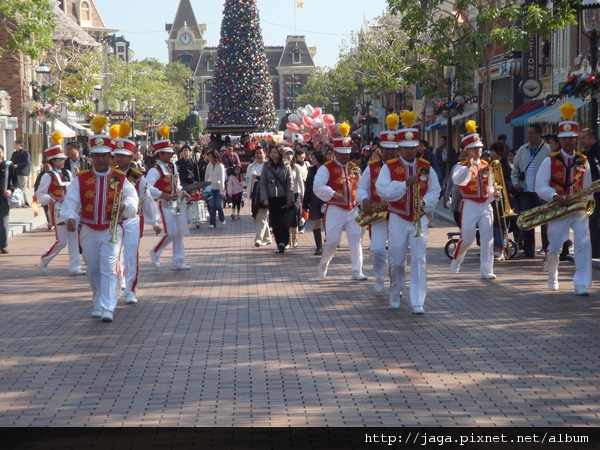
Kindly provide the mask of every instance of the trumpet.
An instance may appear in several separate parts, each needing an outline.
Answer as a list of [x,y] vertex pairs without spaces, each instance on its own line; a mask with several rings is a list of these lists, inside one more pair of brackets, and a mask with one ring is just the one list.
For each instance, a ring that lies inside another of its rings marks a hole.
[[[114,243],[118,242],[117,236],[118,224],[120,216],[120,209],[122,198],[122,190],[117,192],[114,199],[111,212],[111,216],[109,228],[110,235],[109,242]],[[116,190],[119,184],[119,180],[116,176],[114,180],[110,184],[112,188]]]

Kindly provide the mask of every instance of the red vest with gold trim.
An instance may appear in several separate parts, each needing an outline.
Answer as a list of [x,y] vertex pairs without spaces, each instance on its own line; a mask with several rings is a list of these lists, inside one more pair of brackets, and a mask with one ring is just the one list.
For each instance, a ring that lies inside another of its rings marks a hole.
[[[491,180],[489,164],[485,160],[480,160],[479,164],[472,164],[470,168],[471,174],[471,178],[467,184],[467,185],[459,187],[461,198],[471,200],[479,203],[483,203],[487,201],[489,197],[488,187]],[[465,161],[462,165],[466,165]]]
[[[418,187],[422,199],[428,188],[428,180],[431,167],[430,163],[426,160],[422,158],[417,158],[415,166],[407,166],[398,158],[394,158],[386,163],[389,169],[392,181],[404,182],[410,176],[414,174],[411,170],[415,170],[419,175]],[[399,200],[388,203],[388,210],[398,215],[408,221],[413,221],[414,215],[414,186],[406,189],[406,194]]]
[[169,161],[169,167],[172,173],[170,175],[169,173],[165,174],[163,170],[167,170],[165,168],[157,164],[153,167],[158,171],[161,176],[155,183],[154,187],[158,189],[162,192],[171,195],[175,194],[175,181],[174,177],[175,171],[174,165]]
[[331,205],[335,205],[345,209],[352,210],[356,205],[356,189],[360,175],[360,170],[355,164],[351,163],[344,167],[339,165],[333,161],[328,161],[324,164],[329,172],[329,179],[327,185],[332,188],[335,192],[343,195],[345,200],[342,202],[333,199],[330,199],[327,203]]
[[56,172],[54,169],[49,172],[51,178],[51,182],[48,190],[48,194],[57,202],[62,202],[66,194],[66,190],[69,182],[64,179],[62,172]]
[[551,163],[551,176],[550,185],[555,189],[557,194],[562,195],[570,195],[583,190],[583,176],[585,172],[587,164],[587,160],[586,156],[576,151],[568,167],[565,164],[564,157],[561,152],[557,152],[550,155]]
[[375,186],[377,180],[381,170],[382,166],[382,162],[379,160],[375,160],[368,163],[370,173],[370,192],[371,198],[370,196],[371,201],[375,203],[379,203],[382,201],[381,197],[377,194]]
[[113,206],[116,194],[122,191],[124,182],[126,178],[124,173],[114,169],[106,176],[99,176],[92,170],[88,170],[80,171],[78,175],[81,204],[81,223],[85,224],[91,228],[97,230],[103,230],[108,229],[110,225]]

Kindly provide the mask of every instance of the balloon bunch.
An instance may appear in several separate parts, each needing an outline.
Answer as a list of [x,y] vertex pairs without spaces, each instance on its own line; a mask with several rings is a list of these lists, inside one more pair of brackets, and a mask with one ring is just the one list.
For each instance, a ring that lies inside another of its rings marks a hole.
[[290,144],[302,144],[311,141],[314,143],[321,142],[326,143],[330,142],[333,137],[339,135],[339,123],[335,124],[335,117],[331,114],[323,114],[321,107],[312,107],[310,104],[305,106],[297,108],[296,112],[289,115],[284,136]]
[[566,80],[566,84],[560,89],[560,94],[569,96],[592,95],[600,88],[600,73],[593,75],[588,74],[578,75],[569,75]]

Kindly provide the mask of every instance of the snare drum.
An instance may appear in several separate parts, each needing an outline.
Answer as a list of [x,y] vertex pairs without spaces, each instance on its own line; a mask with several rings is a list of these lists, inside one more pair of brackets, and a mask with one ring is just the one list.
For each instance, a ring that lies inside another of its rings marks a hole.
[[195,202],[191,202],[187,204],[187,212],[188,224],[194,223],[205,222],[207,221],[205,202],[203,201],[199,201]]

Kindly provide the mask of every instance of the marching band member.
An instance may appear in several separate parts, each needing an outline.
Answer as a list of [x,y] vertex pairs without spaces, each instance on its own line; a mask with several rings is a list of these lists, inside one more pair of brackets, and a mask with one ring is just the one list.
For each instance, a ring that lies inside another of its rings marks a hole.
[[52,166],[51,170],[42,176],[36,195],[39,203],[43,206],[49,205],[49,213],[55,232],[56,241],[52,246],[41,258],[39,269],[42,274],[47,275],[48,265],[60,251],[68,245],[69,257],[69,275],[85,275],[86,271],[81,268],[81,260],[79,252],[79,241],[77,233],[69,233],[65,223],[60,216],[60,211],[68,188],[73,178],[72,173],[64,168],[67,157],[62,151],[61,144],[64,136],[58,131],[54,131],[51,136],[52,146],[45,150],[45,156]]
[[314,178],[313,193],[327,204],[325,215],[326,235],[322,257],[319,264],[318,273],[320,277],[325,278],[329,264],[332,259],[341,240],[342,231],[345,231],[349,242],[352,267],[352,279],[362,281],[369,279],[362,272],[362,253],[360,229],[355,220],[358,213],[356,194],[356,189],[360,174],[360,169],[354,164],[349,162],[352,142],[348,135],[351,127],[346,123],[339,126],[341,136],[333,139],[334,152],[334,159],[323,164],[318,170]]
[[406,127],[381,139],[382,147],[388,139],[398,143],[400,150],[400,158],[390,159],[382,168],[375,186],[382,200],[387,201],[390,214],[388,227],[390,236],[394,236],[389,241],[390,276],[391,280],[389,303],[392,308],[398,308],[405,283],[405,265],[406,255],[409,245],[411,254],[410,263],[410,300],[414,314],[425,314],[423,307],[426,295],[426,251],[429,221],[427,213],[434,211],[441,189],[435,170],[431,170],[431,164],[423,158],[416,158],[419,136],[418,129],[411,128],[416,118],[416,112],[406,111],[402,114],[402,122]]
[[179,196],[189,198],[189,194],[182,190],[179,180],[176,167],[171,161],[171,157],[174,152],[170,145],[169,136],[170,130],[168,126],[162,126],[159,131],[164,139],[154,143],[154,150],[157,156],[157,161],[154,167],[149,170],[146,178],[149,188],[149,192],[153,199],[159,200],[159,210],[162,218],[165,234],[156,246],[149,251],[153,267],[160,267],[159,256],[172,241],[173,245],[173,251],[172,270],[189,270],[191,267],[185,263],[184,235],[189,235],[189,230],[187,224],[187,208],[179,206]]
[[91,125],[96,135],[90,137],[90,151],[93,169],[80,171],[68,190],[60,213],[66,222],[68,231],[72,233],[77,232],[77,220],[81,222],[80,240],[84,258],[87,264],[89,281],[92,289],[94,302],[92,317],[101,317],[102,322],[112,322],[118,294],[117,264],[123,231],[119,223],[124,218],[135,217],[138,205],[138,197],[134,187],[127,179],[123,172],[113,169],[109,166],[112,143],[110,136],[101,133],[107,121],[105,116],[98,115],[92,121]]
[[495,198],[499,198],[499,194],[495,192],[493,174],[488,163],[480,159],[483,146],[480,137],[476,132],[477,125],[475,121],[471,120],[466,122],[467,134],[462,139],[463,146],[469,157],[466,161],[457,166],[453,172],[452,177],[453,183],[458,186],[463,200],[461,207],[461,237],[457,245],[451,264],[451,274],[457,274],[464,259],[466,252],[475,239],[477,226],[479,227],[480,237],[480,278],[485,279],[495,279],[497,275],[493,274],[493,212],[491,203]]
[[[579,134],[579,124],[572,120],[576,111],[573,103],[568,102],[558,107],[564,119],[558,125],[558,136],[561,150],[550,155],[543,161],[536,176],[535,191],[544,200],[548,202],[553,201],[560,206],[568,206],[570,197],[574,194],[589,187],[592,181],[590,168],[587,158],[582,154],[575,151]],[[574,234],[574,259],[576,270],[573,279],[575,295],[586,296],[590,295],[587,289],[592,283],[592,254],[588,220],[585,210],[580,209],[555,219],[548,223],[548,234],[549,244],[544,269],[548,269],[548,289],[555,291],[559,290],[558,275],[559,255],[564,242],[568,239],[570,228]]]
[[148,191],[148,186],[142,172],[137,169],[132,163],[135,151],[135,142],[127,138],[131,135],[131,126],[124,121],[119,128],[119,137],[115,143],[114,157],[117,168],[126,174],[128,181],[134,186],[140,200],[136,216],[123,220],[123,233],[121,258],[125,276],[125,289],[123,293],[127,304],[135,304],[138,300],[135,294],[138,282],[139,262],[139,245],[144,226],[144,219],[147,219],[152,226],[157,235],[162,231],[157,222],[161,219],[158,210]]
[[[398,144],[395,140],[400,117],[396,114],[391,114],[386,117],[387,131],[381,132],[381,158],[368,162],[360,178],[357,189],[357,200],[362,212],[366,214],[372,214],[372,206],[384,203],[375,187],[378,178],[382,168],[386,162],[397,157]],[[383,292],[384,284],[384,276],[388,269],[387,249],[388,235],[388,225],[387,220],[377,220],[369,225],[369,230],[371,242],[370,249],[370,255],[375,275],[374,290],[378,293]],[[389,211],[386,205],[385,212]]]

